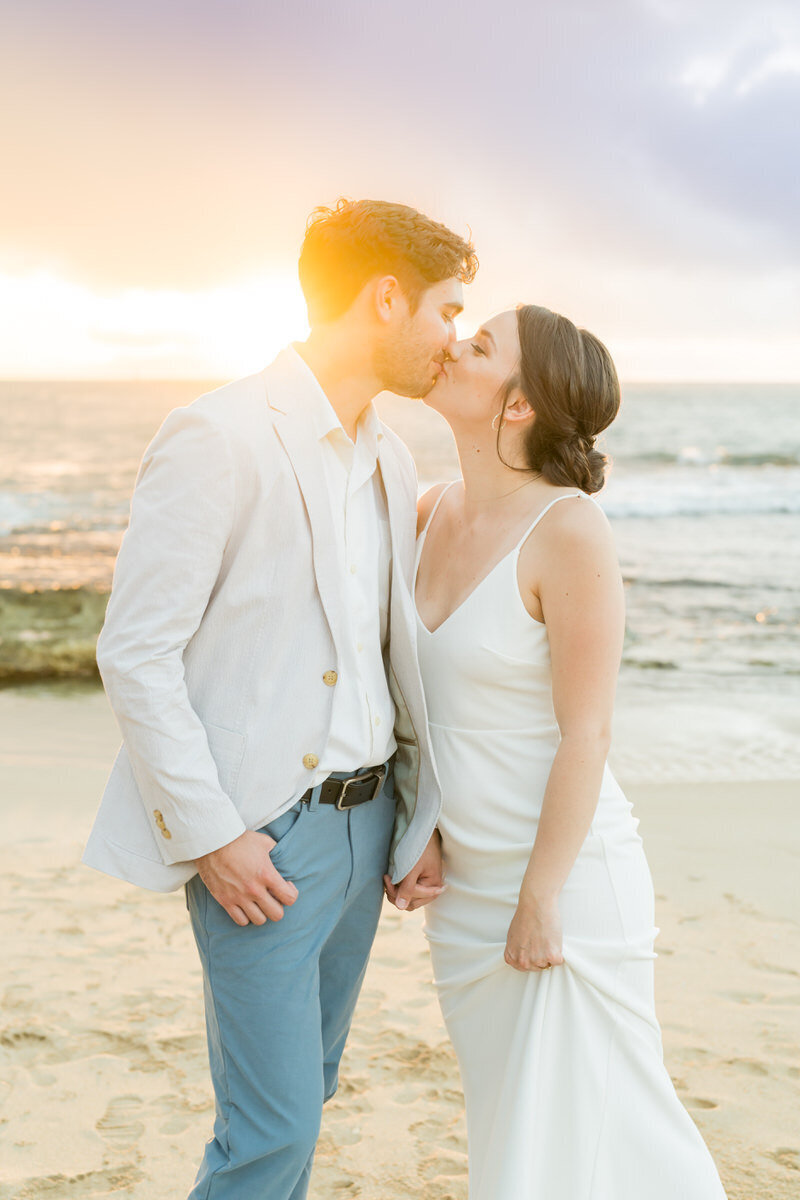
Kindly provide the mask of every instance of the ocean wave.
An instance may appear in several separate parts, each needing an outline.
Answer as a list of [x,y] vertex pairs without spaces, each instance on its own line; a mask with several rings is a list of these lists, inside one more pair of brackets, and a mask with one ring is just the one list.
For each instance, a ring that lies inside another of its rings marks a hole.
[[626,474],[624,470],[611,473],[605,489],[597,498],[609,517],[637,517],[775,515],[800,515],[800,471],[774,467],[745,471],[721,466],[702,474],[685,467],[652,474],[639,472]]
[[718,589],[724,591],[740,591],[743,584],[737,579],[725,580],[715,579],[711,580],[698,577],[654,578],[641,574],[625,572],[625,583],[636,583],[636,584],[657,589]]
[[759,468],[764,467],[797,468],[800,464],[800,452],[770,451],[754,453],[733,453],[721,447],[711,451],[692,446],[686,446],[676,451],[630,452],[618,451],[609,455],[614,462],[623,462],[627,465],[638,464],[646,466],[676,466],[705,469],[714,466],[721,466],[741,468]]
[[800,515],[800,497],[760,497],[753,499],[746,497],[680,496],[652,495],[645,497],[597,497],[609,519],[638,519],[676,517],[779,515]]

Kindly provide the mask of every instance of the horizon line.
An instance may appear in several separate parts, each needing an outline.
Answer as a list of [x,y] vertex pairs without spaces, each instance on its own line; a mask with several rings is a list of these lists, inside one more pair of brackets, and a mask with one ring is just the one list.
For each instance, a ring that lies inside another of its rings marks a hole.
[[[211,383],[222,386],[248,376],[261,373],[266,367],[240,375],[230,376],[198,375],[172,376],[106,376],[102,377],[49,375],[33,376],[0,376],[0,384],[51,383],[83,384],[140,383]],[[735,378],[716,377],[712,378],[687,377],[681,378],[647,377],[620,377],[621,386],[662,384],[667,385],[737,385],[748,386],[756,384],[779,386],[800,386],[800,376],[794,378],[776,379],[759,377]],[[412,397],[405,397],[390,392],[399,399],[421,399]],[[375,395],[384,395],[383,391]]]

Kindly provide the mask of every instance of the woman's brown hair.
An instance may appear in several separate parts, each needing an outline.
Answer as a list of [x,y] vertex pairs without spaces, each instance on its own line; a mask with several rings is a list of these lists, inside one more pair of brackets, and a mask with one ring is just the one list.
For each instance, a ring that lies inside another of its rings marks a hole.
[[[588,494],[603,487],[607,458],[593,447],[596,436],[614,420],[620,407],[620,388],[614,364],[606,347],[592,334],[546,308],[532,305],[521,305],[517,310],[518,329],[521,353],[519,375],[512,386],[518,386],[535,412],[535,417],[524,437],[523,446],[527,469],[537,470],[549,483],[560,486],[576,486]],[[510,385],[503,410],[512,391]]]

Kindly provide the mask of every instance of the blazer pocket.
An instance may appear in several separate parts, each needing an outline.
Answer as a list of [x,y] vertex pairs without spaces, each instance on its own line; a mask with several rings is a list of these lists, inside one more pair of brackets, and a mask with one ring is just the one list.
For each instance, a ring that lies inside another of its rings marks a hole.
[[210,750],[217,766],[220,784],[224,791],[230,796],[235,789],[243,759],[246,743],[246,735],[217,725],[205,723],[205,728]]

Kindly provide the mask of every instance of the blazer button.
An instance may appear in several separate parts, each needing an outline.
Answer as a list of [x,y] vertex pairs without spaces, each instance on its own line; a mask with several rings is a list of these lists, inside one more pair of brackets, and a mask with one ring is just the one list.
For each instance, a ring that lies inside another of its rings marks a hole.
[[159,825],[163,823],[164,819],[161,811],[156,809],[152,812],[156,821]]
[[319,763],[318,757],[312,753],[308,753],[303,758],[303,764],[308,770],[315,770]]
[[162,825],[160,827],[160,831],[162,835],[165,839],[171,839],[172,835],[170,831],[166,827]]
[[323,681],[327,686],[332,687],[338,682],[338,673],[334,670],[327,670],[322,677]]

